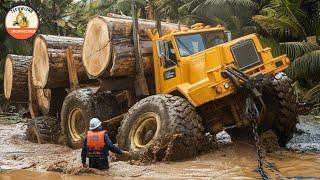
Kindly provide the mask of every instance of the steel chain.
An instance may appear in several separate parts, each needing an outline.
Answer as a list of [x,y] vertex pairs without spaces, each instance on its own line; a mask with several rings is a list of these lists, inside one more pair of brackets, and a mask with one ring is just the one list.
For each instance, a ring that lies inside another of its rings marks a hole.
[[266,163],[267,161],[263,159],[262,154],[262,145],[261,147],[258,131],[258,123],[260,120],[259,112],[256,106],[255,102],[252,97],[248,97],[246,101],[246,115],[249,121],[251,122],[252,130],[254,137],[255,144],[258,163],[258,171],[261,176],[263,179],[264,180],[268,180],[270,179],[263,169],[263,165],[265,164],[267,169],[268,169],[273,172],[274,172],[277,177],[277,179],[287,179],[287,178],[281,175],[279,171],[269,166],[271,165]]
[[255,103],[252,97],[248,97],[246,100],[246,113],[247,119],[251,122],[252,130],[254,137],[255,144],[256,148],[257,159],[258,163],[258,171],[261,176],[263,180],[269,180],[269,178],[267,174],[265,172],[263,168],[263,163],[264,165],[262,154],[262,149],[260,145],[259,136],[257,126],[258,128],[258,121],[260,117],[259,118],[259,113]]

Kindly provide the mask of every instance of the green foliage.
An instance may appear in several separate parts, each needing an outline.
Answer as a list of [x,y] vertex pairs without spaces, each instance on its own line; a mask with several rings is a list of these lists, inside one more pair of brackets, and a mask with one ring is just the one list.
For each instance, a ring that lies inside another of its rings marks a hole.
[[286,0],[271,0],[270,4],[262,9],[259,15],[252,16],[252,20],[258,24],[261,28],[271,35],[279,38],[290,37],[297,38],[301,37],[306,38],[306,34],[304,28],[299,21],[307,17],[299,6],[298,2]]
[[309,90],[305,93],[303,99],[304,97],[304,101],[312,103],[319,103],[320,101],[320,82],[319,84],[315,86]]
[[[263,47],[271,47],[274,57],[285,53],[290,57],[292,64],[287,71],[290,77],[296,80],[309,80],[306,82],[316,82],[316,73],[320,73],[320,47],[318,46],[320,42],[320,0],[135,0],[140,8],[139,13],[140,17],[145,17],[147,13],[147,7],[153,3],[160,15],[161,21],[178,22],[189,25],[200,22],[214,26],[220,24],[232,31],[233,37],[237,37],[252,33],[258,33]],[[82,0],[78,1],[70,0],[25,0],[25,2],[30,4],[35,7],[40,15],[40,28],[38,33],[83,37],[88,19],[94,15],[106,15],[111,12],[131,16],[131,0]],[[25,55],[31,55],[33,39],[22,41],[16,40],[10,37],[6,32],[2,24],[0,24],[0,55],[2,68],[5,55],[11,53]],[[0,0],[0,16],[3,20],[8,8],[12,4],[13,0]],[[307,41],[309,36],[316,37],[318,45],[313,42]]]
[[320,78],[316,76],[320,74],[320,50],[316,50],[306,54],[298,58],[294,61],[293,61],[291,65],[287,70],[286,72],[292,79],[297,80],[303,78],[310,78],[314,77],[315,78]]
[[287,54],[289,58],[294,60],[299,57],[303,55],[314,51],[320,49],[320,47],[317,45],[311,43],[305,42],[281,42],[279,47],[280,49],[281,54]]

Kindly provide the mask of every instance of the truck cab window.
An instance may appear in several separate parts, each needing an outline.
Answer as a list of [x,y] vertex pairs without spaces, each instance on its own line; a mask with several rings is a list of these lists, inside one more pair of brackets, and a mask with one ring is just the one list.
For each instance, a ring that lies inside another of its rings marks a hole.
[[163,63],[160,64],[167,68],[177,65],[177,59],[175,51],[173,47],[173,45],[171,41],[161,41],[163,42],[158,42],[158,51],[159,55],[162,60]]

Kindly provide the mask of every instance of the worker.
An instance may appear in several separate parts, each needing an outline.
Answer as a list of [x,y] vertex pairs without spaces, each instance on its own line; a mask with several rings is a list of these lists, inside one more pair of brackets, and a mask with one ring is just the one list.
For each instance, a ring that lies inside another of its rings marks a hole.
[[87,168],[86,161],[86,157],[90,158],[89,159],[89,167],[101,170],[110,168],[109,167],[108,159],[109,151],[109,150],[114,153],[128,156],[130,152],[124,151],[114,145],[110,139],[107,133],[102,128],[101,124],[102,124],[100,120],[96,118],[92,118],[90,121],[90,128],[89,126],[90,131],[87,132],[87,135],[84,141],[82,150],[81,154],[82,164],[84,168]]

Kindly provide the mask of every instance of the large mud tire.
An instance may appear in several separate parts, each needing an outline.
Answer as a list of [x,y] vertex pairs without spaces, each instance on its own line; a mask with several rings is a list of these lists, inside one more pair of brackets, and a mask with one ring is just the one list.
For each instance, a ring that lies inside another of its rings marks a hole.
[[298,106],[295,100],[295,97],[293,89],[291,85],[292,80],[283,73],[275,75],[276,76],[269,85],[263,88],[263,99],[267,107],[267,111],[261,128],[263,132],[267,131],[267,130],[271,129],[277,134],[279,143],[281,146],[285,146],[287,142],[291,139],[293,135],[296,131],[296,125],[298,122]]
[[[180,137],[178,142],[171,143],[171,150],[174,152],[168,157],[164,157],[166,152],[162,153],[157,153],[153,160],[161,161],[165,159],[170,160],[176,160],[191,157],[198,153],[202,148],[202,144],[204,141],[204,130],[201,117],[196,112],[194,107],[186,100],[178,96],[166,95],[153,95],[141,100],[130,109],[121,124],[117,138],[119,147],[129,151],[140,152],[140,153],[154,151],[153,148],[161,146],[164,139],[176,137],[178,134]],[[141,125],[153,122],[155,121],[151,119],[155,119],[156,123],[156,127],[146,126],[149,130],[153,129],[151,138],[147,136],[150,131],[146,131],[145,135],[149,139],[145,142],[142,141],[144,137],[140,139],[136,132],[143,134],[143,128],[141,131]],[[164,151],[168,151],[168,149],[164,149]]]
[[67,145],[72,148],[81,148],[86,132],[89,128],[89,122],[91,118],[95,117],[95,112],[93,103],[93,99],[92,97],[94,93],[92,89],[79,89],[72,92],[68,94],[63,103],[61,111],[61,126],[64,137]]
[[[83,89],[79,89],[72,92],[66,97],[62,106],[61,113],[61,126],[64,137],[67,145],[73,148],[79,148],[82,146],[83,142],[86,132],[89,128],[90,119],[94,117],[98,118],[102,121],[113,117],[119,114],[119,109],[115,98],[112,94],[108,92],[104,92],[96,93],[96,89],[92,88],[85,88]],[[116,128],[110,129],[111,137],[114,141],[117,131],[117,126]]]
[[46,116],[41,116],[36,118],[28,120],[27,131],[27,137],[29,141],[42,144],[45,143],[57,143],[60,133],[60,124],[58,120],[54,117]]

